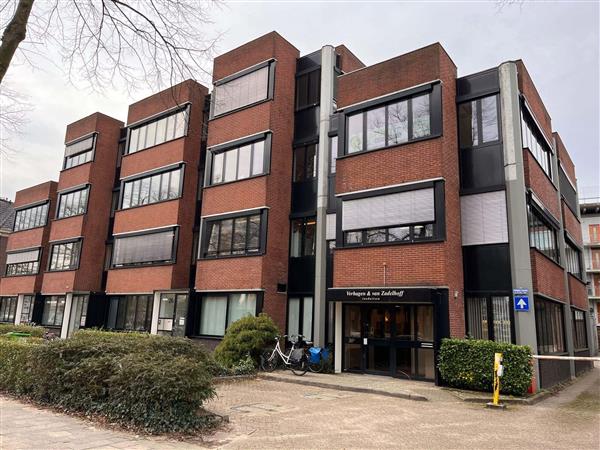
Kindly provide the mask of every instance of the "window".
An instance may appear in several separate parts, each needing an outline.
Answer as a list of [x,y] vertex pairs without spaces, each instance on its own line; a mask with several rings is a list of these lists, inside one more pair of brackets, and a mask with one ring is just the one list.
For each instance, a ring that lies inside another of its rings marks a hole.
[[86,325],[88,306],[89,297],[86,295],[73,295],[72,299],[70,324],[68,328],[68,337],[71,337],[73,333]]
[[177,198],[181,196],[182,186],[182,182],[183,166],[152,175],[123,182],[123,196],[120,208],[125,209],[159,202]]
[[60,194],[59,198],[57,218],[65,218],[86,213],[88,200],[89,186],[65,193]]
[[298,182],[316,178],[317,174],[317,143],[305,146],[296,148],[293,151],[293,181]]
[[565,246],[566,266],[568,273],[569,273],[581,279],[582,278],[581,263],[581,252],[569,239],[565,237]]
[[329,138],[330,140],[330,162],[329,160],[330,166],[330,174],[335,174],[336,172],[336,162],[338,151],[338,136],[334,136]]
[[545,140],[542,133],[537,127],[532,117],[522,108],[521,121],[522,141],[523,147],[528,149],[540,165],[542,169],[551,180],[553,178],[552,167],[552,152]]
[[291,240],[290,257],[314,256],[315,252],[316,232],[316,219],[312,217],[310,218],[295,219],[291,221]]
[[199,335],[218,336],[223,336],[226,330],[229,325],[247,315],[254,316],[257,312],[257,293],[230,293],[228,294],[213,294],[203,295],[201,300],[199,329],[198,330]]
[[165,230],[141,233],[125,236],[116,235],[114,240],[112,266],[117,267],[165,263],[174,263],[176,258],[176,244],[177,228],[170,228]]
[[590,248],[591,254],[591,268],[594,269],[600,269],[600,249],[596,249],[592,248],[591,250]]
[[274,63],[269,61],[260,67],[253,69],[248,73],[223,80],[216,83],[212,94],[213,100],[212,116],[215,117],[237,109],[263,101],[270,97],[270,85],[269,80]]
[[[178,308],[181,309],[183,304],[183,306],[187,312],[187,294],[163,293],[160,296],[160,301],[158,321],[158,330],[160,334],[171,334],[171,333],[176,325],[176,315]],[[181,314],[180,310],[179,314]]]
[[320,79],[321,71],[319,69],[303,74],[296,77],[296,111],[307,107],[318,105],[320,101]]
[[498,114],[497,95],[493,95],[486,97],[462,103],[458,105],[459,124],[459,139],[461,148],[469,148],[497,141],[499,140]]
[[33,315],[34,301],[35,297],[32,295],[24,295],[23,300],[22,308],[21,312],[20,323],[25,324],[31,323]]
[[535,311],[536,331],[538,347],[538,353],[542,354],[561,353],[565,352],[564,319],[563,316],[563,306],[564,305],[537,297],[535,299]]
[[249,142],[234,148],[229,148],[223,151],[215,150],[209,151],[211,173],[208,179],[210,185],[239,180],[266,173],[266,153],[267,138],[263,138],[253,142]]
[[600,224],[589,224],[588,227],[589,239],[590,243],[600,243]]
[[64,296],[49,296],[44,298],[44,302],[42,318],[41,323],[43,326],[56,327],[61,327],[62,325],[66,300]]
[[442,235],[442,229],[436,224],[435,209],[435,194],[433,186],[427,188],[396,192],[390,194],[376,195],[343,200],[342,205],[342,227],[345,245],[363,245],[408,242],[433,239]]
[[107,328],[115,330],[150,332],[151,326],[153,303],[153,295],[148,294],[142,295],[130,295],[110,297],[109,304],[109,310],[107,320]]
[[511,318],[511,305],[509,296],[466,296],[466,302],[467,324],[467,334],[471,337],[477,339],[488,339],[508,343],[512,343]]
[[558,263],[559,263],[559,253],[557,244],[556,231],[545,218],[536,208],[529,204],[528,207],[529,233],[530,246],[535,248],[548,257]]
[[63,169],[67,169],[78,166],[91,161],[93,159],[96,142],[96,132],[93,135],[68,144],[65,149]]
[[6,276],[28,275],[37,274],[39,270],[39,266],[41,251],[38,247],[37,249],[8,253],[6,259]]
[[288,300],[288,310],[287,333],[289,337],[301,335],[304,336],[305,340],[312,340],[313,316],[313,297],[307,296],[303,297],[290,297]]
[[65,242],[52,245],[50,255],[50,260],[49,271],[76,270],[79,265],[79,261],[81,245],[81,240],[76,240],[78,241]]
[[18,298],[15,296],[13,297],[0,297],[0,322],[9,323],[14,323],[15,319]]
[[255,255],[264,252],[263,231],[266,227],[266,209],[261,212],[256,212],[240,216],[221,218],[210,218],[205,220],[204,230],[203,247],[201,255],[202,258],[211,258],[229,256]]
[[174,111],[166,113],[159,118],[135,127],[131,127],[129,131],[128,149],[127,153],[130,154],[182,137],[187,133],[188,122],[190,113],[190,104]]
[[349,154],[367,150],[371,150],[404,143],[427,137],[432,134],[431,111],[431,94],[427,93],[373,108],[347,116],[346,123],[346,153]]
[[501,243],[508,242],[508,230],[506,206],[506,195],[504,190],[478,194],[466,195],[460,197],[461,209],[461,222],[462,246]]
[[49,202],[42,203],[43,204],[22,209],[16,210],[15,221],[13,231],[21,231],[46,225],[49,206]]
[[588,348],[587,339],[587,332],[586,327],[585,314],[582,310],[572,309],[573,331],[573,338],[574,346],[575,350],[582,350]]

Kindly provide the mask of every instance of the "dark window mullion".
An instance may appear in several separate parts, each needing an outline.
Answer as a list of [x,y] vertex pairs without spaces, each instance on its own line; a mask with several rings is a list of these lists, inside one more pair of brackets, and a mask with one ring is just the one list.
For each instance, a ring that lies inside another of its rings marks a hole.
[[406,100],[407,104],[407,141],[409,142],[413,140],[413,117],[412,112],[413,108],[412,101],[412,97]]
[[388,115],[389,104],[386,104],[384,108],[384,115],[385,113],[384,122],[385,122],[384,129],[384,144],[386,147],[390,144],[388,143],[389,127],[389,113]]
[[477,116],[476,120],[478,129],[478,145],[482,145],[484,143],[483,140],[483,129],[482,131],[483,126],[482,111],[481,99],[477,99],[475,103],[476,103],[476,112]]

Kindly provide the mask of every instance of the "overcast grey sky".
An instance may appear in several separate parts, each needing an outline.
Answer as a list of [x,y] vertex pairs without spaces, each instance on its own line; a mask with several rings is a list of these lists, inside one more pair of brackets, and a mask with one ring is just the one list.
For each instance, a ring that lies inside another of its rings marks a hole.
[[[527,1],[499,9],[496,2],[361,2],[311,2],[294,2],[230,3],[214,15],[215,29],[226,32],[219,45],[219,52],[227,51],[275,29],[306,55],[326,44],[344,44],[368,65],[396,56],[437,41],[443,45],[458,67],[460,76],[495,66],[506,60],[523,59],[551,116],[554,129],[560,133],[577,167],[578,182],[583,196],[600,196],[600,93],[599,89],[600,9],[597,1],[540,3]],[[51,179],[57,180],[63,155],[65,126],[98,110],[125,122],[128,104],[152,94],[143,88],[129,97],[125,92],[111,91],[102,95],[75,88],[67,84],[66,77],[57,69],[43,61],[39,63],[43,70],[34,70],[24,65],[10,67],[8,75],[11,88],[28,95],[34,107],[21,136],[13,140],[14,154],[8,158],[2,157],[0,172],[0,197],[14,198],[15,191]]]

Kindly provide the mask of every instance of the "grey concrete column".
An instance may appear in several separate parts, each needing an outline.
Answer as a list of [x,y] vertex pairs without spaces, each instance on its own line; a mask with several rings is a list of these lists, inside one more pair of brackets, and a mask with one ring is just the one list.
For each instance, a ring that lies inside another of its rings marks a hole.
[[333,107],[335,55],[334,47],[328,45],[323,47],[321,51],[321,79],[320,112],[317,177],[317,212],[315,258],[315,280],[314,317],[313,326],[314,330],[313,339],[316,346],[326,346],[325,328],[326,320],[326,275],[327,259],[326,220],[328,193],[328,180],[330,147],[328,134],[330,126],[330,117],[333,112]]
[[342,373],[342,356],[343,338],[342,321],[343,323],[342,312],[343,306],[341,302],[335,302],[335,324],[334,347],[334,369],[335,373]]
[[[512,284],[514,288],[528,289],[529,295],[530,310],[526,312],[514,312],[516,341],[517,344],[530,346],[532,353],[537,354],[537,346],[532,274],[531,269],[528,224],[526,204],[526,193],[521,132],[520,106],[517,73],[517,65],[513,62],[507,62],[499,65],[499,73],[502,132],[504,155],[508,226]],[[534,365],[534,373],[539,389],[539,369],[537,361]]]
[[160,292],[154,292],[153,303],[152,317],[151,324],[151,328],[150,333],[155,335],[158,334],[158,324],[160,304]]
[[17,304],[15,314],[14,324],[18,326],[21,322],[21,316],[23,305],[24,298],[24,294],[19,294],[17,298]]
[[60,338],[64,339],[68,337],[69,331],[69,326],[71,321],[72,313],[73,297],[73,293],[67,293],[66,295],[64,311],[63,316],[62,326],[61,327]]

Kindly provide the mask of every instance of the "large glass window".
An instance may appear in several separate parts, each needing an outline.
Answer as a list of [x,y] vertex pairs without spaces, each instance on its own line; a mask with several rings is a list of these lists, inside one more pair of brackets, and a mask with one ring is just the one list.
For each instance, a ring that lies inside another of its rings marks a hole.
[[266,216],[261,213],[223,219],[207,219],[205,223],[205,243],[200,257],[207,258],[227,256],[252,255],[260,253],[262,244],[261,239],[261,230]]
[[227,294],[208,294],[203,296],[201,301],[199,330],[198,330],[199,335],[218,336],[223,336],[226,330],[229,325],[247,315],[254,316],[257,312],[257,293],[231,293]]
[[300,335],[304,336],[305,340],[312,340],[313,322],[313,296],[305,296],[303,297],[290,297],[288,300],[288,310],[287,333],[290,338]]
[[374,108],[347,116],[346,131],[347,138],[346,145],[346,153],[349,154],[366,150],[371,150],[399,144],[426,137],[431,135],[431,94],[428,93]]
[[143,295],[131,295],[110,297],[107,324],[108,329],[132,331],[143,331],[148,332],[151,330],[151,326],[153,303],[153,295],[149,294]]
[[66,301],[65,296],[49,296],[44,298],[44,304],[42,317],[41,324],[44,326],[54,327],[58,327],[62,326]]
[[511,314],[510,296],[498,296],[480,295],[478,296],[466,296],[466,302],[467,324],[467,334],[471,337],[477,339],[488,339],[508,343],[512,343]]
[[251,72],[228,81],[224,82],[217,82],[212,93],[213,99],[213,117],[259,102],[268,98],[269,94],[269,75],[272,64],[268,64]]
[[182,182],[183,166],[178,168],[137,179],[125,181],[123,185],[122,209],[154,203],[162,201],[174,199],[180,197],[182,188]]
[[64,169],[68,169],[92,161],[96,142],[96,132],[92,135],[66,146],[64,161]]
[[461,148],[467,148],[474,147],[499,140],[497,94],[487,97],[462,103],[458,105],[459,124],[459,139]]
[[41,251],[38,247],[37,249],[8,253],[6,259],[6,276],[29,275],[38,273]]
[[127,153],[133,153],[172,140],[180,138],[186,134],[190,111],[190,105],[183,107],[159,118],[135,127],[131,128],[129,134],[128,149]]
[[557,242],[556,231],[538,210],[531,205],[528,205],[529,234],[530,246],[535,248],[551,259],[558,263],[559,261],[559,254]]
[[573,331],[573,336],[574,348],[578,350],[588,349],[587,335],[585,315],[584,311],[576,309],[572,309]]
[[529,114],[522,109],[521,122],[522,140],[523,148],[527,148],[533,155],[536,160],[540,165],[542,169],[551,180],[553,178],[552,165],[552,153],[541,132]]
[[21,231],[46,225],[49,206],[49,202],[39,205],[23,209],[16,210],[15,221],[13,231]]
[[88,200],[89,186],[87,187],[66,193],[60,194],[59,198],[57,218],[65,218],[86,213]]
[[79,265],[79,261],[81,246],[81,240],[76,240],[78,241],[65,242],[52,245],[50,253],[50,262],[49,269],[50,271],[73,270],[77,269]]
[[209,179],[209,184],[216,184],[244,179],[253,176],[260,175],[265,173],[265,148],[266,138],[240,146],[217,152],[209,152],[212,156],[211,169],[211,173]]
[[27,324],[32,322],[33,314],[34,303],[35,297],[32,295],[25,295],[23,298],[23,303],[21,311],[21,315],[20,322],[23,324]]
[[581,263],[581,251],[569,240],[565,238],[565,246],[566,266],[568,273],[569,273],[581,279],[582,278]]
[[536,331],[539,354],[564,353],[565,349],[564,321],[563,310],[564,305],[537,297],[535,299],[535,311]]
[[293,152],[294,157],[293,166],[293,181],[297,182],[315,178],[317,173],[317,143],[305,146],[295,148]]
[[112,267],[120,267],[134,265],[139,265],[165,263],[170,263],[175,262],[177,228],[170,228],[170,229],[140,234],[125,236],[116,236],[114,241]]
[[296,81],[296,110],[298,110],[319,104],[320,100],[320,76],[321,72],[318,68],[317,70],[297,76]]
[[315,254],[316,230],[316,219],[312,217],[310,218],[294,219],[291,223],[291,240],[290,257],[312,256]]
[[337,136],[330,137],[329,143],[330,145],[330,173],[335,175],[336,171],[336,163],[338,151],[338,136]]
[[17,303],[18,300],[16,296],[11,297],[0,297],[0,322],[7,323],[14,323],[15,319]]

